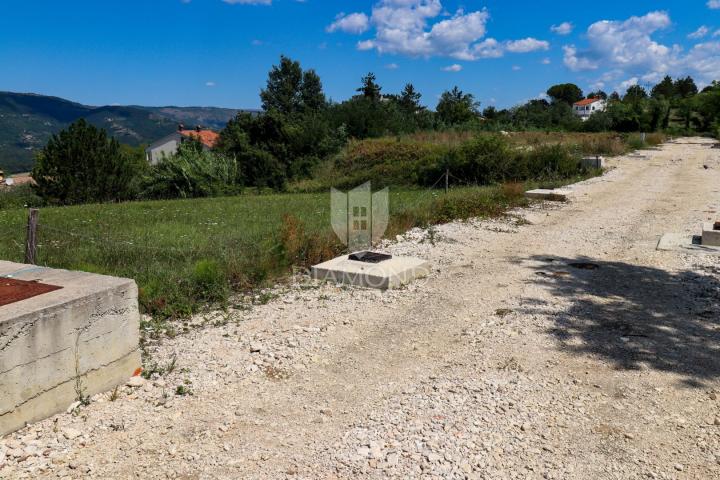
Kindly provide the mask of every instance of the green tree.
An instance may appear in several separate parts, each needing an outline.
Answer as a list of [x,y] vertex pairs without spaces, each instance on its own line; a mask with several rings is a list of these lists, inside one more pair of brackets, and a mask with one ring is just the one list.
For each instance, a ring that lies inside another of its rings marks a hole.
[[456,125],[468,122],[478,117],[480,103],[476,101],[473,95],[469,93],[465,93],[456,86],[452,90],[443,92],[436,108],[438,119],[446,125]]
[[555,102],[563,102],[571,105],[583,99],[584,98],[582,90],[577,85],[570,83],[565,83],[552,86],[547,91],[547,95]]
[[675,93],[678,97],[683,98],[688,98],[697,95],[698,91],[697,86],[692,78],[689,76],[684,78],[680,78],[675,81],[674,87]]
[[598,91],[588,93],[587,97],[586,98],[590,99],[595,98],[599,98],[605,100],[609,99],[607,93],[602,90],[598,90]]
[[136,158],[124,153],[116,139],[108,137],[106,132],[80,119],[61,132],[52,136],[48,143],[37,156],[32,175],[36,183],[35,190],[47,202],[66,205],[96,202],[119,201],[133,198],[136,192],[139,165]]
[[426,109],[419,103],[422,96],[411,83],[407,83],[398,98],[398,103],[401,110],[407,115],[413,115]]
[[263,110],[267,111],[274,110],[284,114],[292,114],[300,111],[302,101],[301,94],[303,75],[299,62],[292,60],[285,56],[281,56],[280,65],[273,66],[268,75],[267,86],[262,90],[260,94]]
[[666,75],[662,81],[653,87],[651,93],[651,97],[655,99],[665,98],[666,99],[671,99],[676,95],[675,86],[672,79],[669,75]]
[[317,112],[325,109],[327,105],[327,100],[323,90],[322,82],[319,76],[315,71],[311,69],[304,72],[300,93],[302,104],[302,108],[305,113],[310,112]]
[[285,115],[295,115],[303,113],[320,111],[326,107],[327,102],[320,78],[314,70],[303,71],[299,62],[291,60],[287,57],[281,55],[280,64],[272,67],[269,73],[266,88],[262,90],[260,94],[263,110],[267,112],[275,111]]
[[382,89],[376,81],[376,77],[374,73],[370,72],[365,76],[361,79],[362,85],[356,90],[364,97],[369,99],[373,101],[378,101],[382,98],[381,91]]
[[623,102],[628,103],[632,103],[636,104],[643,101],[648,97],[646,90],[642,86],[638,85],[633,85],[628,88],[626,93],[623,98]]

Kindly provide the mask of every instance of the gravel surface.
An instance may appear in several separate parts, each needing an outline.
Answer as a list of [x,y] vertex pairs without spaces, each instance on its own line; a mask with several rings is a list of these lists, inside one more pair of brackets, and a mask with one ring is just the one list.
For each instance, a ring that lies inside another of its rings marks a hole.
[[617,157],[606,175],[572,186],[573,200],[566,204],[537,204],[498,220],[446,224],[430,232],[415,230],[383,246],[392,253],[417,255],[431,261],[435,272],[427,279],[399,291],[380,292],[312,283],[300,274],[291,283],[266,293],[251,310],[240,307],[193,318],[182,335],[150,344],[149,350],[160,371],[149,380],[135,378],[116,391],[94,397],[88,406],[71,405],[67,412],[0,439],[0,478],[348,478],[554,479],[720,479],[720,255],[655,251],[662,233],[699,233],[701,223],[720,216],[720,152],[703,139],[683,139],[646,153],[648,158]]

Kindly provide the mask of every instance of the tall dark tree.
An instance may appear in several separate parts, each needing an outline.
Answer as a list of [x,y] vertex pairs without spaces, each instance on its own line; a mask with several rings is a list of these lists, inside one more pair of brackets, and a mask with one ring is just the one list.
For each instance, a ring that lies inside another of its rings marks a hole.
[[657,99],[665,98],[666,99],[670,99],[674,97],[676,93],[674,84],[672,78],[667,74],[662,81],[653,87],[651,94],[652,98]]
[[303,111],[308,112],[316,112],[324,109],[327,105],[327,101],[319,75],[312,69],[304,72],[300,93]]
[[376,77],[374,73],[370,72],[365,76],[361,79],[362,85],[356,90],[364,97],[374,101],[379,101],[381,98],[381,91],[382,89],[376,81]]
[[79,204],[83,203],[117,201],[131,199],[134,193],[133,187],[141,166],[130,156],[125,154],[116,140],[107,136],[106,132],[80,119],[61,132],[52,136],[48,143],[37,157],[32,176],[36,183],[36,192],[48,202],[59,204]]
[[674,85],[675,93],[678,97],[683,98],[688,98],[697,95],[698,91],[697,86],[692,78],[689,76],[684,78],[680,78],[676,80]]
[[621,98],[618,92],[614,91],[613,91],[608,98],[608,101],[611,102],[617,102],[621,101]]
[[633,85],[628,88],[626,93],[623,98],[623,102],[630,103],[638,103],[644,100],[648,97],[646,90],[642,86],[638,85]]
[[442,94],[436,109],[439,120],[447,125],[455,125],[465,123],[478,117],[479,114],[478,110],[480,103],[476,101],[473,95],[469,93],[465,93],[456,86],[450,91],[446,91]]
[[563,102],[570,105],[583,99],[584,98],[582,90],[577,85],[570,83],[565,83],[552,86],[547,91],[547,95],[555,102]]
[[285,56],[281,56],[280,65],[273,66],[269,73],[266,88],[262,90],[260,94],[263,110],[268,111],[273,110],[286,115],[297,113],[301,108],[302,101],[301,94],[301,90],[303,82],[303,76],[302,69],[299,62],[292,60]]
[[414,87],[411,83],[407,83],[398,98],[398,103],[402,112],[408,115],[412,115],[425,109],[420,103],[420,100],[422,96]]

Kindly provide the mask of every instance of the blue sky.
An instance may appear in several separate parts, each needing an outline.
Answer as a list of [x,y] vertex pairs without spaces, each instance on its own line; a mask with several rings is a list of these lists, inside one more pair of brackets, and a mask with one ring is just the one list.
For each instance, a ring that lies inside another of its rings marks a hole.
[[416,84],[426,104],[434,106],[440,93],[455,85],[475,95],[484,105],[507,107],[538,96],[554,83],[572,81],[585,89],[621,90],[632,83],[653,84],[665,74],[694,76],[702,85],[720,77],[720,0],[648,1],[644,0],[592,2],[588,1],[434,0],[140,0],[110,1],[4,0],[0,22],[0,90],[40,93],[59,96],[88,104],[199,105],[251,108],[259,107],[258,91],[263,87],[269,69],[283,53],[318,71],[329,96],[339,101],[353,94],[362,76],[372,70],[387,93],[399,91],[407,81]]

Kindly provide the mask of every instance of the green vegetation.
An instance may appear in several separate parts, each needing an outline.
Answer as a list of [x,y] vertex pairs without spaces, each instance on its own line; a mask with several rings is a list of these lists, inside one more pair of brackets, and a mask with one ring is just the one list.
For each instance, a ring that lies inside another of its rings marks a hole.
[[[140,287],[140,298],[143,311],[160,318],[181,318],[198,311],[207,303],[227,303],[230,292],[245,292],[268,285],[289,273],[293,266],[307,266],[336,255],[342,248],[329,227],[330,203],[327,192],[320,194],[269,194],[187,200],[153,201],[44,208],[40,214],[39,241],[39,263],[48,266],[135,278]],[[524,204],[523,186],[454,187],[448,195],[436,191],[392,189],[390,195],[391,222],[387,235],[394,235],[416,226],[425,226],[454,219],[502,214],[507,208]],[[15,261],[22,261],[27,212],[23,209],[0,210],[0,258]]]
[[143,168],[143,161],[125,153],[116,139],[108,138],[105,130],[101,130],[81,119],[57,135],[53,135],[47,145],[38,155],[32,176],[36,183],[36,193],[50,204],[76,204],[103,201],[115,201],[132,199],[136,194],[138,174]]

